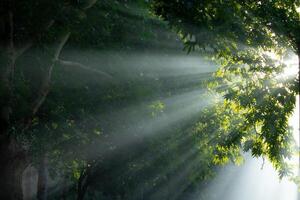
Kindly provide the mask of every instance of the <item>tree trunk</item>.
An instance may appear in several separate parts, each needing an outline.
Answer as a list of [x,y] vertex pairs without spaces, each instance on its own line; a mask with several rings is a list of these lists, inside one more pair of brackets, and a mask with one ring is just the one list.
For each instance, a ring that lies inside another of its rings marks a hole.
[[10,120],[12,111],[13,91],[13,80],[16,57],[17,57],[14,45],[14,18],[12,10],[7,10],[7,11],[0,20],[0,25],[2,28],[0,31],[0,199],[11,200],[17,200],[22,199],[22,173],[26,166],[26,153],[24,150],[9,133]]
[[[17,142],[14,137],[10,133],[11,123],[10,119],[13,112],[13,103],[15,95],[13,89],[13,81],[15,65],[15,62],[18,57],[32,45],[31,43],[25,44],[18,52],[14,43],[14,37],[15,35],[14,30],[15,26],[14,19],[14,15],[19,13],[13,13],[14,1],[8,1],[1,5],[4,7],[0,20],[0,200],[19,200],[23,199],[22,190],[22,174],[28,163],[28,157],[25,150]],[[40,90],[36,96],[35,101],[27,103],[32,103],[31,107],[32,109],[28,120],[25,120],[28,125],[24,125],[28,128],[30,125],[32,117],[36,114],[48,95],[53,67],[59,59],[61,51],[68,39],[70,34],[68,31],[58,40],[57,45],[58,45],[54,53],[54,57],[52,62],[49,66],[41,85]],[[44,171],[41,170],[40,184],[42,188],[46,189]],[[81,9],[86,10],[95,4],[97,0],[91,0]],[[53,26],[54,21],[52,19],[46,27],[46,29]],[[41,197],[45,196],[45,190],[41,190]]]
[[[78,184],[78,188],[76,189],[78,189],[77,194],[77,200],[83,200],[87,190],[88,186],[85,182],[84,180],[79,180]],[[85,177],[84,179],[86,179]]]
[[38,181],[37,198],[39,200],[47,200],[48,182],[48,160],[47,155],[43,155],[40,162],[38,170]]
[[66,175],[63,179],[62,183],[61,194],[61,200],[66,200],[67,198],[68,189],[67,182],[67,177]]
[[23,199],[24,200],[32,200],[36,198],[37,188],[38,173],[36,168],[34,166],[30,165],[28,165],[24,171],[23,173],[22,180]]
[[[11,200],[22,200],[22,174],[27,164],[27,157],[26,152],[9,133],[11,113],[12,113],[12,100],[14,100],[12,86],[13,84],[11,79],[13,74],[16,56],[15,58],[14,47],[10,45],[6,48],[0,47],[0,199]],[[52,70],[58,58],[63,47],[68,39],[70,33],[66,33],[60,39],[52,62],[49,66],[48,71],[35,101],[32,106],[32,112],[30,118],[36,114],[48,94],[50,85]],[[46,185],[44,181],[45,180],[44,171],[41,170],[41,177],[40,184],[41,188],[40,198],[45,200],[45,187]]]
[[77,186],[77,200],[83,200],[88,188],[89,184],[89,180],[88,180],[90,175],[91,169],[91,167],[87,166],[86,165],[86,169],[83,169],[80,175]]
[[19,147],[15,140],[9,137],[5,137],[1,134],[0,155],[0,178],[1,176],[0,183],[0,199],[11,200],[23,200],[22,187],[22,174],[27,165],[26,156],[25,152]]

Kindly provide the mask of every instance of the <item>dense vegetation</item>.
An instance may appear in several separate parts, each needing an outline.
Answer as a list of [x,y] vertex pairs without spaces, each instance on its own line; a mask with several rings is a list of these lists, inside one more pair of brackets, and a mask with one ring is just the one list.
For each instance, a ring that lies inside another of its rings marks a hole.
[[218,171],[220,164],[234,163],[242,164],[244,151],[251,151],[253,156],[268,158],[279,172],[279,176],[291,175],[286,159],[290,157],[295,147],[288,125],[288,120],[295,106],[295,97],[299,92],[299,76],[278,77],[288,66],[282,59],[294,53],[299,57],[300,31],[299,1],[269,1],[265,2],[224,0],[212,1],[201,1],[185,0],[179,1],[105,0],[101,1],[93,0],[13,1],[5,0],[0,3],[0,113],[0,199],[20,199],[24,198],[56,199],[189,199],[187,194],[206,188],[212,178]]

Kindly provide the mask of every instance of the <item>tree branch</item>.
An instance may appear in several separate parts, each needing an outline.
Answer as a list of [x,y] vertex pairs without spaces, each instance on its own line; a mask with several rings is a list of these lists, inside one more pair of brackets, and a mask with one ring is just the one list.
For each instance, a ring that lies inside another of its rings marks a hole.
[[[62,35],[58,42],[58,45],[55,52],[54,53],[53,59],[51,63],[47,69],[47,71],[43,80],[40,88],[38,92],[37,97],[33,102],[33,103],[31,107],[31,114],[24,129],[26,129],[30,126],[31,122],[31,120],[33,117],[38,111],[41,106],[44,102],[49,92],[52,73],[53,69],[55,65],[59,59],[60,54],[63,48],[68,40],[70,36],[71,32],[67,32]],[[85,11],[93,6],[97,1],[98,0],[90,0],[87,5],[85,5],[82,9]],[[55,23],[52,19],[47,26],[46,29],[50,28]]]
[[58,45],[56,51],[54,52],[54,56],[53,60],[49,66],[46,73],[43,81],[40,88],[35,101],[33,102],[32,107],[32,115],[35,115],[45,100],[45,99],[49,92],[51,79],[53,69],[55,64],[58,59],[60,54],[70,35],[70,32],[66,32],[68,33],[63,34],[58,43]]
[[16,59],[20,56],[30,48],[32,47],[33,43],[31,42],[29,42],[27,43],[21,47],[19,48],[15,51],[15,55]]
[[[26,42],[25,43],[24,45],[20,47],[16,50],[15,51],[15,55],[16,59],[20,56],[30,48],[33,46],[35,41],[33,41],[37,38],[40,38],[40,35],[36,35],[34,39],[32,40],[30,40]],[[55,21],[52,19],[45,25],[44,30],[46,31],[50,28],[51,28]]]
[[89,0],[86,5],[83,6],[83,10],[86,10],[90,8],[95,5],[95,2],[96,4],[97,0]]
[[64,60],[60,59],[56,61],[59,63],[57,64],[59,64],[66,67],[74,67],[81,68],[81,69],[96,73],[109,79],[111,80],[114,78],[111,75],[105,72],[95,69],[89,67],[77,62]]

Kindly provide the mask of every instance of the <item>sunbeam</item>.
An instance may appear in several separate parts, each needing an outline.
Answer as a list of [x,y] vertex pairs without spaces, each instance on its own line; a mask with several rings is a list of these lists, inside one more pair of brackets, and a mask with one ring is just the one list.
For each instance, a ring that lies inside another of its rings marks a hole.
[[84,0],[42,1],[30,0],[24,1],[0,0],[0,195],[0,200],[52,200],[56,199],[71,200],[221,200],[296,200],[298,194],[296,183],[300,186],[300,176],[299,89],[297,79],[300,52],[299,39],[300,22],[298,1],[245,1],[228,0],[224,1],[166,0]]
[[294,139],[296,144],[296,148],[295,152],[290,161],[291,164],[293,168],[293,173],[296,175],[300,174],[299,173],[300,164],[299,150],[299,146],[300,128],[300,121],[299,117],[300,113],[299,112],[300,108],[299,101],[299,94],[296,98],[296,105],[293,113],[289,120],[289,123],[292,128],[293,134]]
[[297,186],[291,181],[285,178],[282,180],[279,179],[277,173],[269,162],[258,159],[251,158],[251,156],[247,156],[246,163],[242,166],[228,166],[221,170],[218,174],[219,174],[214,181],[210,183],[209,187],[204,190],[200,191],[197,195],[194,196],[193,200],[217,200],[221,199],[226,200],[241,200],[239,199],[248,200],[287,200],[285,199],[293,200],[297,200]]

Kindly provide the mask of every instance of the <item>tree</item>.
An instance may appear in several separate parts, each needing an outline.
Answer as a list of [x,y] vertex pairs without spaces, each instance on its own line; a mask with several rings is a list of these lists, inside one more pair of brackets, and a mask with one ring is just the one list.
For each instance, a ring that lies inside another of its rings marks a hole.
[[[85,17],[85,12],[95,4],[97,0],[77,1],[25,1],[11,1],[2,1],[0,7],[1,11],[0,30],[1,39],[0,44],[0,60],[1,64],[0,91],[1,106],[0,110],[1,114],[0,119],[0,145],[1,185],[0,198],[5,199],[22,199],[21,181],[22,173],[30,160],[25,150],[16,140],[17,136],[21,136],[32,124],[40,108],[43,104],[50,90],[52,73],[54,66],[58,64],[73,65],[81,66],[80,64],[61,60],[60,55],[72,32],[76,26]],[[32,83],[27,94],[28,99],[24,100],[22,95],[18,92],[17,84],[25,80],[17,76],[18,71],[16,67],[21,57],[30,54],[34,57],[40,71],[36,70],[37,75],[35,79],[31,79]]]
[[[205,1],[184,0],[171,2],[160,0],[154,0],[152,6],[154,13],[170,23],[169,24],[181,37],[188,51],[198,50],[212,58],[222,67],[216,72],[216,81],[213,86],[225,97],[223,111],[230,110],[242,119],[243,125],[235,131],[230,132],[229,136],[234,138],[234,145],[245,150],[251,150],[254,156],[265,156],[269,158],[281,176],[289,174],[289,169],[284,160],[291,155],[292,137],[288,127],[288,118],[291,114],[295,106],[295,97],[299,92],[299,74],[291,77],[278,78],[279,74],[287,67],[283,58],[291,51],[300,58],[300,26],[299,1],[283,1],[279,0],[269,1],[243,1],[227,0]],[[229,125],[234,122],[225,115]],[[220,150],[230,150],[221,145]],[[233,142],[229,141],[227,146]]]

